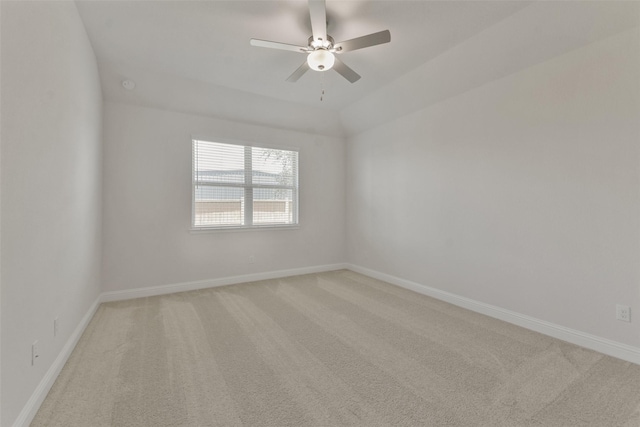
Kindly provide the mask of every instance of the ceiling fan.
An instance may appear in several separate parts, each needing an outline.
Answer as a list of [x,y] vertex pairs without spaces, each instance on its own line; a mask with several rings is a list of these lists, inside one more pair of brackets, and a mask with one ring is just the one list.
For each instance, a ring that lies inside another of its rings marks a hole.
[[336,43],[332,37],[327,34],[326,5],[324,0],[308,0],[312,31],[312,35],[308,40],[307,46],[300,46],[258,39],[250,39],[250,45],[255,46],[292,51],[307,54],[307,60],[287,78],[287,82],[295,82],[310,69],[317,71],[326,71],[332,68],[353,84],[362,77],[341,61],[336,54],[355,50],[390,42],[390,32],[387,30]]

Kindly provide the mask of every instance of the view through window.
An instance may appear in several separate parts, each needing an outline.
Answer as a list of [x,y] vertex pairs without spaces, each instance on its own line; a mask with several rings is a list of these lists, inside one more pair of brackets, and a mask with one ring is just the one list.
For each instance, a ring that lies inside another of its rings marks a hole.
[[294,151],[253,146],[214,142],[193,139],[193,211],[192,224],[194,228],[249,228],[256,227],[298,225],[298,152]]

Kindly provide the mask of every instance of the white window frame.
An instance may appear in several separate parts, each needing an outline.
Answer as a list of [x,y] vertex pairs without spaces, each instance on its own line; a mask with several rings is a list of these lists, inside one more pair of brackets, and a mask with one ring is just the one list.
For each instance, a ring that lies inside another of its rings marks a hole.
[[[300,157],[298,148],[277,146],[266,144],[256,144],[243,141],[197,136],[192,136],[191,140],[192,162],[192,193],[191,232],[200,232],[239,231],[274,229],[299,229],[299,177]],[[205,183],[205,185],[234,188],[244,188],[245,201],[244,206],[244,225],[215,225],[197,226],[195,222],[196,218],[196,184],[204,185],[196,181],[196,141],[210,142],[235,145],[244,147],[245,159],[245,184],[231,183]],[[271,149],[296,152],[297,156],[294,177],[294,185],[290,186],[267,184],[253,184],[252,179],[252,158],[251,154],[253,148]],[[292,211],[293,223],[285,224],[253,224],[253,189],[260,188],[282,189],[293,190]]]

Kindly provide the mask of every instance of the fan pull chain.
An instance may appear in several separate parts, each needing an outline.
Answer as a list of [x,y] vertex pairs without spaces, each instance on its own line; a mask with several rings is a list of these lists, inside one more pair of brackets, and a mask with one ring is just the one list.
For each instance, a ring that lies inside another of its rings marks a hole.
[[322,103],[324,96],[325,92],[324,87],[324,73],[321,73],[321,93],[320,100]]

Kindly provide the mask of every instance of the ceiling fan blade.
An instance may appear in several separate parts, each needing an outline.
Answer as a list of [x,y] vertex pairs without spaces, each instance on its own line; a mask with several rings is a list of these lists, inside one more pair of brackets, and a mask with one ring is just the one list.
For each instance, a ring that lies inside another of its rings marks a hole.
[[308,2],[312,29],[313,39],[327,41],[327,33],[326,29],[327,25],[326,16],[326,5],[325,0],[309,0]]
[[292,51],[302,53],[307,53],[307,47],[298,46],[294,45],[277,42],[255,39],[251,39],[249,43],[253,46],[269,48],[284,50]]
[[286,81],[291,82],[295,82],[310,69],[310,68],[307,61],[305,60],[303,64],[286,79]]
[[336,71],[350,82],[353,83],[360,79],[362,77],[345,64],[336,56],[335,61],[333,68]]
[[390,42],[390,34],[389,30],[385,30],[379,32],[341,42],[335,43],[334,47],[340,52],[351,51],[368,47],[386,43]]

